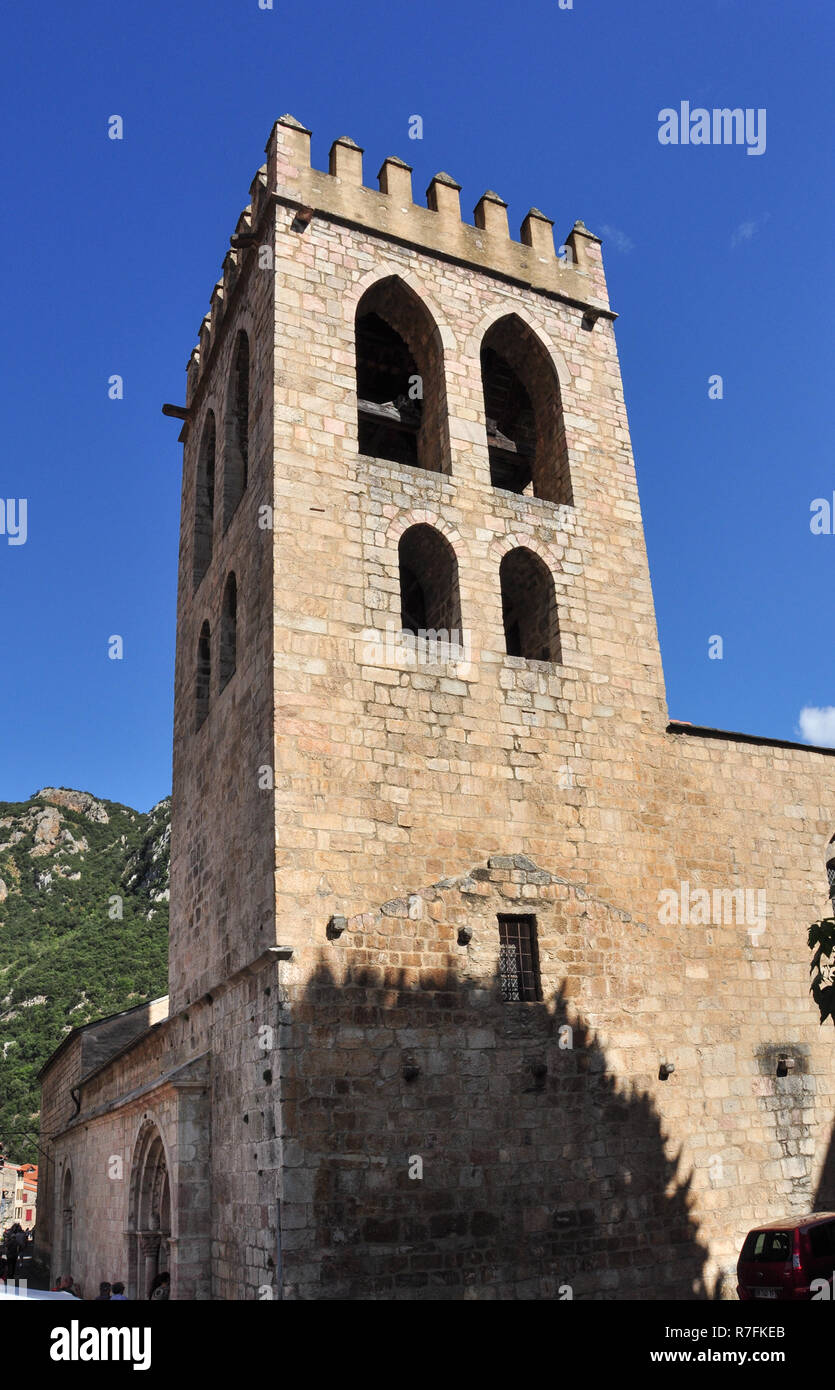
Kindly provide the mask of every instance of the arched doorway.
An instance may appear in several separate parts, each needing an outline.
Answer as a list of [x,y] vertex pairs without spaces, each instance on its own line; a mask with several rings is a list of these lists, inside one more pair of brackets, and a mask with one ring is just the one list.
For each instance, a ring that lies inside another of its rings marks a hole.
[[171,1198],[167,1159],[160,1131],[153,1121],[147,1120],[141,1129],[135,1148],[131,1177],[128,1241],[128,1272],[129,1298],[147,1299],[154,1279],[159,1272],[170,1271],[172,1248]]
[[71,1171],[68,1166],[64,1173],[61,1190],[61,1221],[60,1266],[59,1275],[69,1277],[72,1273],[73,1231],[73,1184]]

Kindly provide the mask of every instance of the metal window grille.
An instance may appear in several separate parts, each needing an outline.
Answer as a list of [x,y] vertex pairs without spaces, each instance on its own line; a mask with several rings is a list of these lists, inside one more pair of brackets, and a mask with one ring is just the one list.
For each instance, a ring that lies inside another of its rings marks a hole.
[[832,860],[827,863],[827,876],[828,880],[830,901],[835,905],[835,860]]
[[500,941],[499,958],[499,974],[503,1001],[535,1001],[540,998],[539,975],[536,942],[536,925],[534,917],[500,916],[498,920]]

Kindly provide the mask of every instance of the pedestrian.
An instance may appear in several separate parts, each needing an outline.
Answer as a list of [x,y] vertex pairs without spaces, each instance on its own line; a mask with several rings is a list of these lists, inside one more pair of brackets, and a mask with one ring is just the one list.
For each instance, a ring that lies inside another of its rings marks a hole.
[[7,1261],[5,1255],[0,1255],[0,1281],[5,1285],[7,1274]]
[[99,1288],[99,1293],[94,1301],[109,1301],[111,1297],[111,1283],[107,1281],[101,1281]]
[[110,1301],[127,1301],[124,1291],[124,1283],[120,1281],[113,1283],[110,1297]]
[[168,1300],[170,1296],[170,1275],[166,1270],[159,1273],[154,1277],[149,1294],[149,1300]]

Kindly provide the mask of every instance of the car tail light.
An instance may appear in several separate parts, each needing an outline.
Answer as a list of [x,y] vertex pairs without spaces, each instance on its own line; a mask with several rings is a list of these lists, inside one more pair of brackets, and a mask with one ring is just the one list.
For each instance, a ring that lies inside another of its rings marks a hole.
[[[795,1228],[793,1235],[793,1249],[791,1265],[793,1272],[798,1272],[802,1270],[803,1266],[802,1260],[801,1233],[799,1229]],[[800,1279],[795,1279],[794,1282],[799,1283]]]

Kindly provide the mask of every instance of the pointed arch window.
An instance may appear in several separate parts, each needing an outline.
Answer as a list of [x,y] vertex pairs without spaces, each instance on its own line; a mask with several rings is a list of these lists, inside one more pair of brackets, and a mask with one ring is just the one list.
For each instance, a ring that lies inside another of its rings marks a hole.
[[210,626],[208,621],[203,622],[198,642],[195,691],[195,726],[198,730],[205,721],[209,712],[211,677],[211,641]]
[[443,353],[439,330],[425,304],[398,276],[391,276],[377,282],[365,292],[358,306],[355,323],[359,454],[443,473],[450,472]]
[[222,691],[235,672],[237,661],[237,583],[235,573],[230,573],[227,579],[224,591],[221,614],[220,647],[219,687]]
[[73,1190],[73,1182],[71,1170],[67,1168],[63,1176],[61,1199],[61,1242],[60,1255],[64,1275],[70,1275],[72,1270],[73,1250],[73,1221],[74,1213]]
[[216,428],[214,413],[209,409],[204,426],[198,458],[195,497],[193,570],[193,581],[195,590],[210,566],[213,543],[215,486]]
[[494,487],[559,503],[573,502],[559,380],[549,354],[532,329],[513,313],[494,322],[482,341],[481,364],[491,481]]

